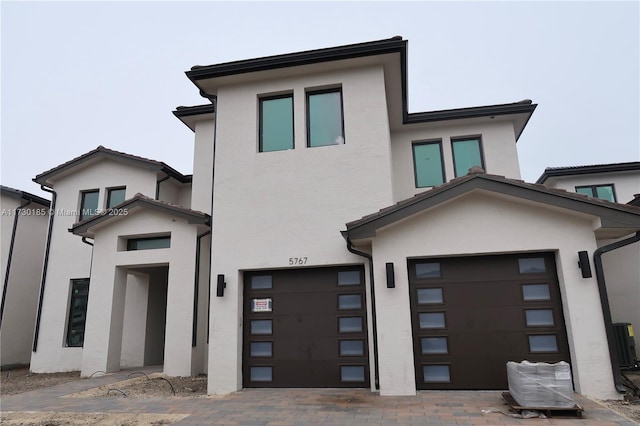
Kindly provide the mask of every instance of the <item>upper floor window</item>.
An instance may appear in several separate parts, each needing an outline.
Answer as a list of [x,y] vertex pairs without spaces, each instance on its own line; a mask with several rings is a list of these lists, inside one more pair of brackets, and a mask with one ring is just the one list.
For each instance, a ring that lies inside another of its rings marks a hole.
[[123,202],[125,199],[126,187],[119,187],[117,188],[109,188],[107,191],[107,208],[111,208]]
[[437,186],[444,183],[445,177],[444,172],[441,141],[431,141],[415,143],[412,145],[413,151],[414,170],[415,176],[415,184],[417,188]]
[[614,184],[606,184],[602,185],[578,186],[575,187],[576,192],[582,194],[592,197],[606,200],[612,202],[616,202],[615,192],[614,188]]
[[479,137],[475,137],[473,138],[468,138],[452,139],[452,149],[455,173],[455,177],[465,176],[472,167],[477,166],[484,169],[484,164],[482,152],[481,141]]
[[345,144],[343,119],[342,96],[342,90],[339,88],[320,91],[307,92],[307,143],[309,147]]
[[293,94],[287,94],[278,96],[259,98],[259,152],[265,152],[293,149],[294,145],[293,102]]
[[81,194],[81,205],[79,219],[81,221],[95,215],[97,213],[98,209],[99,190],[92,190],[88,191],[83,191]]

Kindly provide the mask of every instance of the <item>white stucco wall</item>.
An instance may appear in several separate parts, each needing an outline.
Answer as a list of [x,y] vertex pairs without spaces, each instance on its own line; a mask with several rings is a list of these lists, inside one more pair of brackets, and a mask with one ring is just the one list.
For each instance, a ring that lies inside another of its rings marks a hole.
[[[81,374],[86,377],[96,370],[112,371],[120,369],[122,343],[127,334],[123,332],[123,322],[126,302],[126,274],[129,269],[169,265],[164,353],[164,373],[171,376],[188,376],[192,374],[192,347],[191,332],[192,328],[196,241],[197,227],[189,224],[186,220],[153,211],[144,210],[129,214],[125,220],[118,221],[100,230],[95,239],[95,250],[88,306],[84,349],[82,356]],[[166,233],[171,234],[171,248],[119,252],[119,238],[131,235]]]
[[18,212],[17,208],[26,201],[3,196],[0,207],[2,211],[1,224],[1,248],[2,290],[4,294],[4,283],[14,223],[17,217],[17,225],[9,274],[0,334],[0,365],[26,364],[30,362],[41,275],[48,222],[48,206],[31,203]]
[[[386,395],[414,395],[415,389],[414,366],[408,284],[407,257],[415,257],[472,255],[535,251],[552,251],[556,253],[556,262],[571,355],[571,363],[576,390],[586,395],[599,398],[616,398],[596,280],[582,278],[577,263],[577,251],[588,250],[591,254],[596,248],[592,219],[575,217],[567,212],[550,210],[528,203],[517,202],[476,191],[378,232],[372,243],[374,260],[379,339],[380,373],[381,394]],[[395,263],[396,288],[386,289],[385,262]]]
[[640,172],[636,171],[630,172],[600,173],[555,177],[549,178],[544,184],[550,187],[561,189],[571,192],[575,192],[575,186],[611,184],[615,185],[616,198],[618,203],[624,204],[634,199],[634,194],[640,194]]
[[192,209],[206,213],[211,214],[212,193],[213,165],[215,125],[213,120],[208,121],[200,121],[195,124],[195,132],[194,153],[193,172],[192,193],[191,200]]
[[129,273],[127,277],[125,299],[125,305],[123,321],[122,342],[122,346],[120,364],[122,368],[144,366],[146,327],[147,312],[149,292],[149,279],[148,275],[137,273],[133,274]]
[[[35,372],[71,371],[80,369],[82,349],[66,347],[66,331],[71,289],[71,279],[89,278],[92,253],[92,247],[82,242],[80,237],[73,235],[68,231],[78,219],[77,211],[80,207],[80,191],[99,189],[99,207],[104,209],[106,201],[106,188],[126,186],[126,198],[130,198],[138,192],[153,198],[155,194],[157,177],[155,172],[109,160],[102,160],[61,178],[54,183],[54,189],[57,193],[57,198],[43,303],[38,346],[31,359],[31,369]],[[96,287],[91,283],[89,293]]]
[[441,140],[446,182],[453,179],[455,174],[451,143],[452,138],[481,135],[483,156],[487,173],[494,174],[516,179],[520,179],[520,173],[513,125],[510,121],[502,120],[498,118],[492,120],[488,119],[482,121],[474,119],[465,124],[458,122],[454,125],[448,122],[413,125],[405,125],[402,129],[391,134],[391,142],[393,166],[393,185],[395,202],[411,197],[430,188],[416,188],[415,183],[412,143],[428,140]]
[[[209,369],[209,393],[229,393],[241,388],[242,319],[242,270],[289,267],[289,257],[307,257],[306,267],[342,264],[363,264],[363,258],[347,253],[345,241],[339,233],[347,222],[390,204],[392,199],[389,133],[382,67],[362,69],[227,87],[218,89],[216,151],[213,224],[212,277],[225,274],[227,285],[224,298],[211,297]],[[345,145],[306,148],[305,90],[336,84],[342,84],[345,137]],[[295,150],[258,153],[258,95],[292,90],[294,94]]]

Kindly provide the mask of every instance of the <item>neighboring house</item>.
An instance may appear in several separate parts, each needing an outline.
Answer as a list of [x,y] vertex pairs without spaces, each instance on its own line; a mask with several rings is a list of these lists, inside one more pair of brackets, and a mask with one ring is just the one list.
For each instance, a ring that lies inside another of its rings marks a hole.
[[[188,209],[191,203],[191,176],[184,176],[164,163],[100,147],[37,176],[34,181],[54,194],[52,228],[49,253],[43,272],[42,302],[36,327],[31,368],[34,372],[80,370],[85,377],[96,371],[112,371],[124,367],[164,363],[164,371],[171,375],[191,375],[205,371],[206,329],[194,325],[206,323],[208,262],[199,262],[196,254],[208,257],[208,244],[202,241],[209,228],[209,215]],[[196,266],[203,263],[202,276],[196,276]]]
[[32,341],[38,302],[38,293],[43,262],[50,202],[44,198],[22,191],[0,185],[1,206],[2,216],[0,221],[1,227],[1,274],[3,281],[0,311],[0,366],[25,365],[30,363]]
[[[552,188],[558,188],[613,202],[640,206],[640,162],[621,163],[565,167],[548,167],[536,182]],[[603,257],[608,295],[612,318],[614,323],[631,323],[635,330],[634,337],[636,348],[640,348],[640,266],[640,243],[620,248],[616,252]],[[598,245],[605,245],[613,242],[613,240],[600,240]]]
[[90,210],[89,214],[55,215],[32,363],[33,371],[82,370],[82,375],[159,362],[169,376],[209,372],[208,393],[224,394],[248,387],[361,387],[379,390],[382,395],[413,395],[418,389],[505,389],[507,360],[569,361],[577,392],[600,398],[615,397],[618,379],[608,347],[607,318],[601,307],[599,290],[603,283],[577,264],[580,251],[591,257],[602,243],[640,232],[640,208],[520,181],[516,143],[537,106],[530,101],[439,111],[409,113],[407,105],[407,41],[398,38],[193,68],[186,75],[212,104],[178,108],[173,113],[195,133],[193,177],[183,176],[163,163],[100,148],[37,176],[34,181],[56,192],[56,209]]

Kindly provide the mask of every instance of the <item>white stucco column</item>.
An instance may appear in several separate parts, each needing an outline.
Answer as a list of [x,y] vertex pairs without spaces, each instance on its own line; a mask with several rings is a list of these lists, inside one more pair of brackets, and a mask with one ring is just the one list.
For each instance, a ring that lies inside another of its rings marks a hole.
[[192,231],[173,235],[171,244],[173,252],[180,253],[181,257],[170,264],[167,295],[166,327],[165,342],[164,373],[170,376],[191,376],[193,311],[195,266],[195,257],[196,247],[195,228]]
[[149,276],[142,274],[128,274],[127,279],[122,339],[121,368],[144,366],[145,343],[149,285]]
[[86,377],[97,371],[111,372],[120,370],[120,358],[122,346],[122,335],[127,275],[126,269],[114,267],[106,262],[102,263],[96,262],[92,271],[89,294],[81,368],[81,376]]

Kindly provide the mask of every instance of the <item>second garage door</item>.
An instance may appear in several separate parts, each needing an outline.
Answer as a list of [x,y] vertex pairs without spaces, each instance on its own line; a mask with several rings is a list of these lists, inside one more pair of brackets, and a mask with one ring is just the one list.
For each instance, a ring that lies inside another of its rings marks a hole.
[[244,326],[243,379],[245,387],[369,387],[369,379],[365,292],[363,267],[350,267],[276,270],[272,271],[245,272],[244,291]]
[[423,389],[507,389],[506,362],[526,360],[544,362],[570,361],[553,253],[411,260],[409,264],[410,288],[417,388]]

